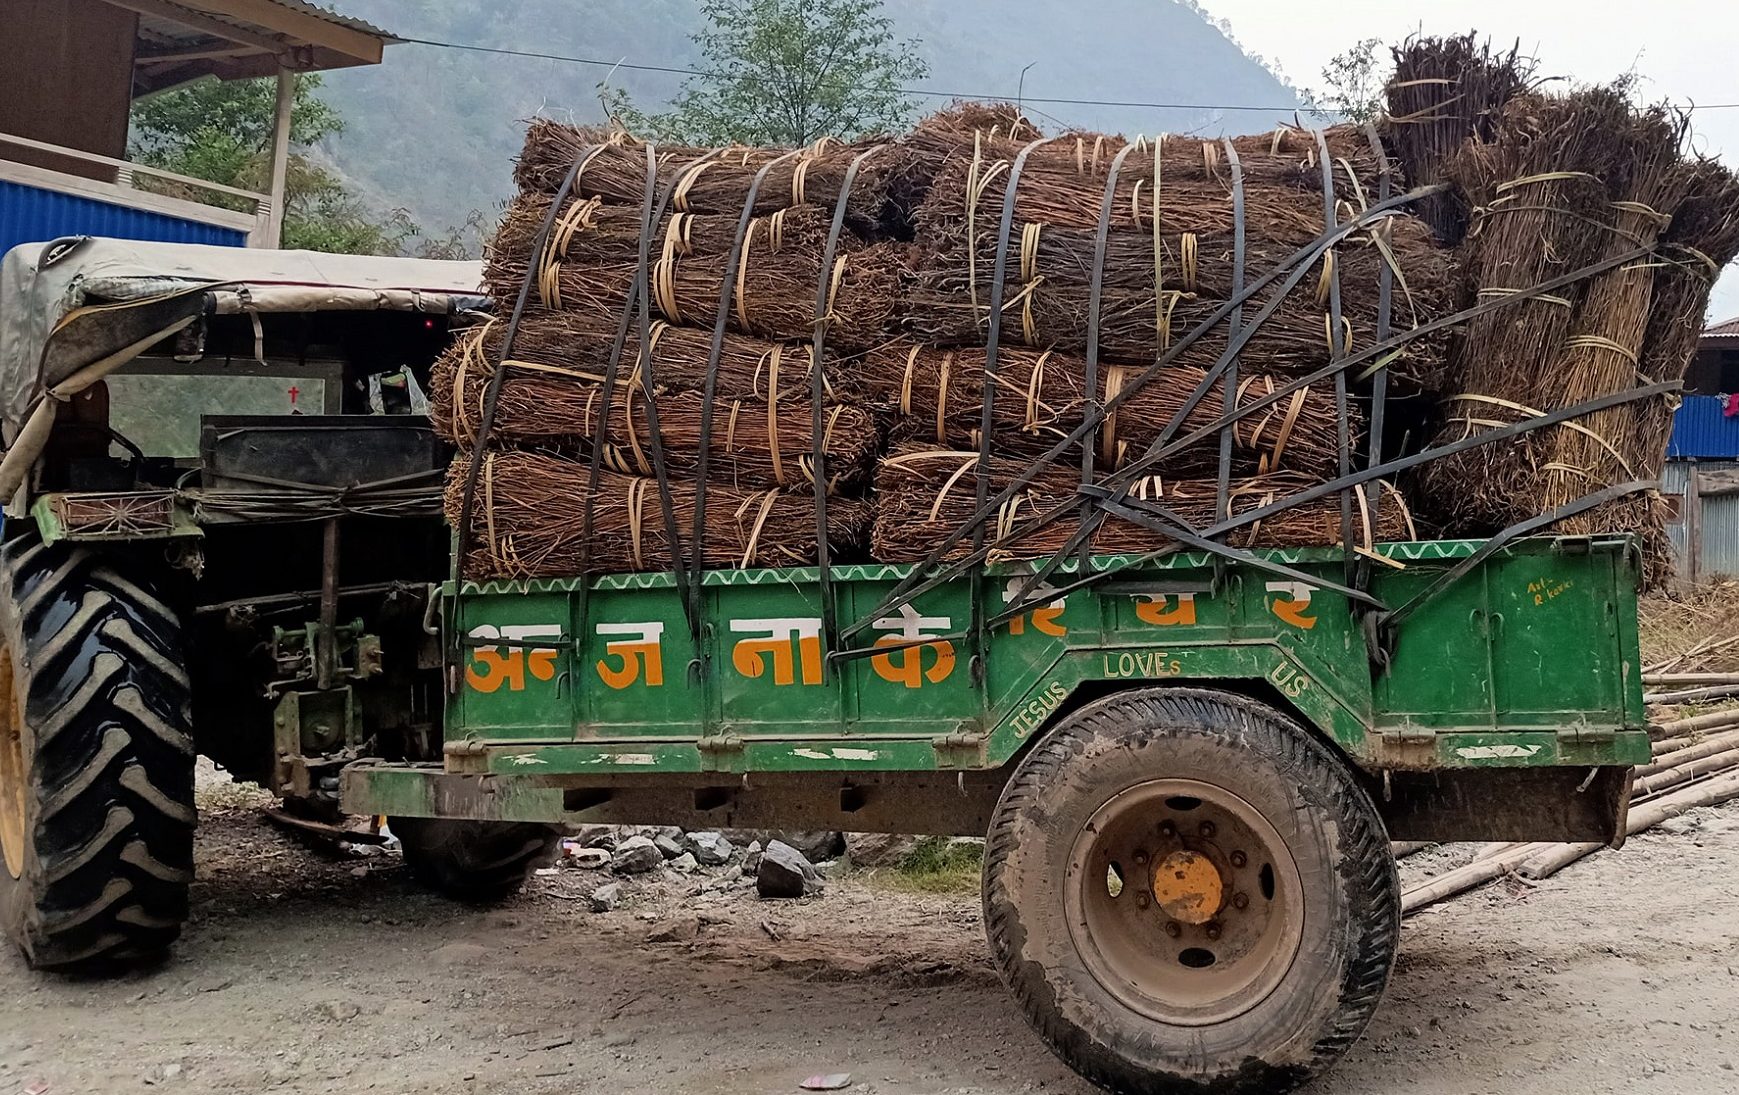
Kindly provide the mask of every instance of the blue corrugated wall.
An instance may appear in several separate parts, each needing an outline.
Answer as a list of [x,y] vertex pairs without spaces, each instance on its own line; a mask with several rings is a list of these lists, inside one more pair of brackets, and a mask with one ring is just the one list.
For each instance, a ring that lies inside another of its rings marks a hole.
[[1726,413],[1727,398],[1721,396],[1690,395],[1684,397],[1675,415],[1667,454],[1669,458],[1729,459],[1739,458],[1739,416],[1729,417]]
[[42,242],[65,236],[85,235],[164,242],[207,244],[225,246],[246,246],[246,234],[241,231],[128,208],[82,196],[64,194],[0,179],[0,255],[19,243]]

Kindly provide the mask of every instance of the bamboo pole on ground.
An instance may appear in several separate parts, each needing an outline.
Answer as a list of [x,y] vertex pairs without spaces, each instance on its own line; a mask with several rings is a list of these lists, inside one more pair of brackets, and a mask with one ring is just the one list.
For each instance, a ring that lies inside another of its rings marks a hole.
[[1739,727],[1739,708],[1661,723],[1654,728],[1659,734],[1653,744],[1658,748],[1663,742],[1685,737],[1698,732],[1729,727]]
[[[1729,771],[1716,778],[1662,797],[1631,810],[1627,827],[1627,835],[1634,835],[1698,807],[1716,805],[1739,797],[1739,771]],[[1546,878],[1572,863],[1597,851],[1606,845],[1599,843],[1578,843],[1551,846],[1527,860],[1518,867],[1518,873],[1527,879],[1536,880]]]
[[1391,851],[1392,857],[1398,860],[1413,854],[1429,846],[1433,842],[1425,841],[1397,841],[1391,843]]
[[1729,698],[1739,697],[1739,684],[1731,685],[1708,686],[1667,692],[1645,693],[1643,699],[1646,704],[1662,705],[1669,704],[1687,704],[1700,703]]
[[1643,673],[1642,683],[1646,686],[1698,686],[1739,684],[1739,673],[1698,672]]

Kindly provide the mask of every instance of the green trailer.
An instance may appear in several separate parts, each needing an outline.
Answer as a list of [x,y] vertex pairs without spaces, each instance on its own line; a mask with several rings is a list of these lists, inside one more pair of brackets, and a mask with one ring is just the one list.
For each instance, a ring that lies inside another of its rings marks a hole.
[[1298,579],[1192,552],[1157,560],[1093,559],[1117,579],[1062,594],[975,637],[965,622],[992,618],[1029,580],[1024,566],[979,569],[876,617],[910,567],[838,566],[827,589],[837,620],[868,619],[864,641],[841,659],[824,650],[824,593],[815,569],[711,571],[698,575],[704,614],[692,627],[675,580],[665,573],[444,587],[439,619],[467,654],[449,682],[440,762],[352,764],[343,771],[343,806],[354,813],[514,822],[659,822],[701,828],[773,826],[988,836],[983,885],[985,922],[997,965],[1035,1028],[1077,1071],[1114,1090],[1260,1090],[1314,1073],[1346,1048],[1375,1010],[1395,954],[1401,907],[1389,840],[1620,840],[1632,765],[1648,761],[1636,628],[1637,557],[1629,539],[1523,539],[1480,560],[1476,541],[1381,544],[1371,555],[1373,594],[1399,605],[1463,565],[1474,564],[1402,624],[1387,651],[1375,650],[1345,597],[1307,579],[1336,584],[1345,562],[1336,549],[1257,552]]
[[0,268],[1,493],[10,498],[0,562],[0,923],[35,968],[102,972],[162,954],[188,914],[196,754],[271,790],[310,827],[347,813],[387,816],[417,877],[472,901],[510,895],[571,823],[672,823],[694,828],[814,828],[987,836],[983,911],[993,957],[1023,1012],[1062,1059],[1115,1091],[1268,1091],[1302,1082],[1348,1049],[1376,1008],[1396,952],[1400,911],[1391,839],[1621,841],[1632,766],[1649,758],[1637,653],[1637,547],[1628,536],[1382,543],[1356,549],[1209,550],[965,567],[946,575],[885,564],[456,583],[438,493],[449,456],[398,392],[421,385],[481,274],[476,266],[83,241],[14,249]]

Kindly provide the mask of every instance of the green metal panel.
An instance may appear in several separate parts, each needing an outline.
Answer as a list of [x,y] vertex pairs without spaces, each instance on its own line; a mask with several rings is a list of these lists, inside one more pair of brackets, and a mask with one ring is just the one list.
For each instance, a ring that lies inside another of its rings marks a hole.
[[[1021,568],[996,566],[925,593],[908,609],[874,620],[858,642],[877,651],[824,664],[818,575],[811,567],[703,574],[699,650],[670,575],[640,574],[595,578],[583,598],[579,579],[468,584],[463,597],[446,596],[447,622],[474,643],[446,710],[449,768],[553,776],[633,772],[922,770],[995,767],[1007,761],[1084,682],[1261,680],[1367,768],[1635,763],[1647,759],[1636,632],[1636,559],[1628,540],[1538,539],[1517,542],[1482,563],[1404,622],[1388,672],[1374,671],[1363,631],[1341,595],[1186,551],[1118,574],[1117,584],[1073,592],[987,635],[978,673],[971,640],[936,638],[967,630],[976,597],[991,615],[1009,601]],[[1399,605],[1479,547],[1476,541],[1382,544],[1372,588],[1387,604]],[[872,610],[909,568],[869,564],[834,569],[837,618],[854,621]],[[1308,573],[1338,579],[1345,565],[1332,549],[1275,549],[1263,554]]]

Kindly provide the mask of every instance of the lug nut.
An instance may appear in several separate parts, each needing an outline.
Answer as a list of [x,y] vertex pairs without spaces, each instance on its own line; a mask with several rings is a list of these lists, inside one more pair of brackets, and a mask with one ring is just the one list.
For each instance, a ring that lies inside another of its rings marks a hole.
[[1167,837],[1171,837],[1175,836],[1176,832],[1175,826],[1171,821],[1167,820],[1160,823],[1158,830],[1160,834]]
[[1214,836],[1216,830],[1214,824],[1208,821],[1205,821],[1200,824],[1199,829],[1200,835],[1205,838],[1210,838]]
[[1181,932],[1181,928],[1179,924],[1174,921],[1166,923],[1165,930],[1167,935],[1172,938],[1176,938],[1180,936]]
[[1144,865],[1147,861],[1147,856],[1145,851],[1138,851],[1134,853],[1133,858],[1134,862],[1138,865]]
[[1210,923],[1205,930],[1205,934],[1209,940],[1216,940],[1220,938],[1221,932],[1220,926],[1216,923]]
[[1233,851],[1230,856],[1231,865],[1235,868],[1243,868],[1247,862],[1247,858],[1244,852],[1240,851]]
[[1248,905],[1248,898],[1246,894],[1242,892],[1238,892],[1233,896],[1232,901],[1233,906],[1240,910],[1245,909]]
[[1137,897],[1137,903],[1140,908],[1145,909],[1149,906],[1150,900],[1149,896],[1144,892],[1138,892]]

